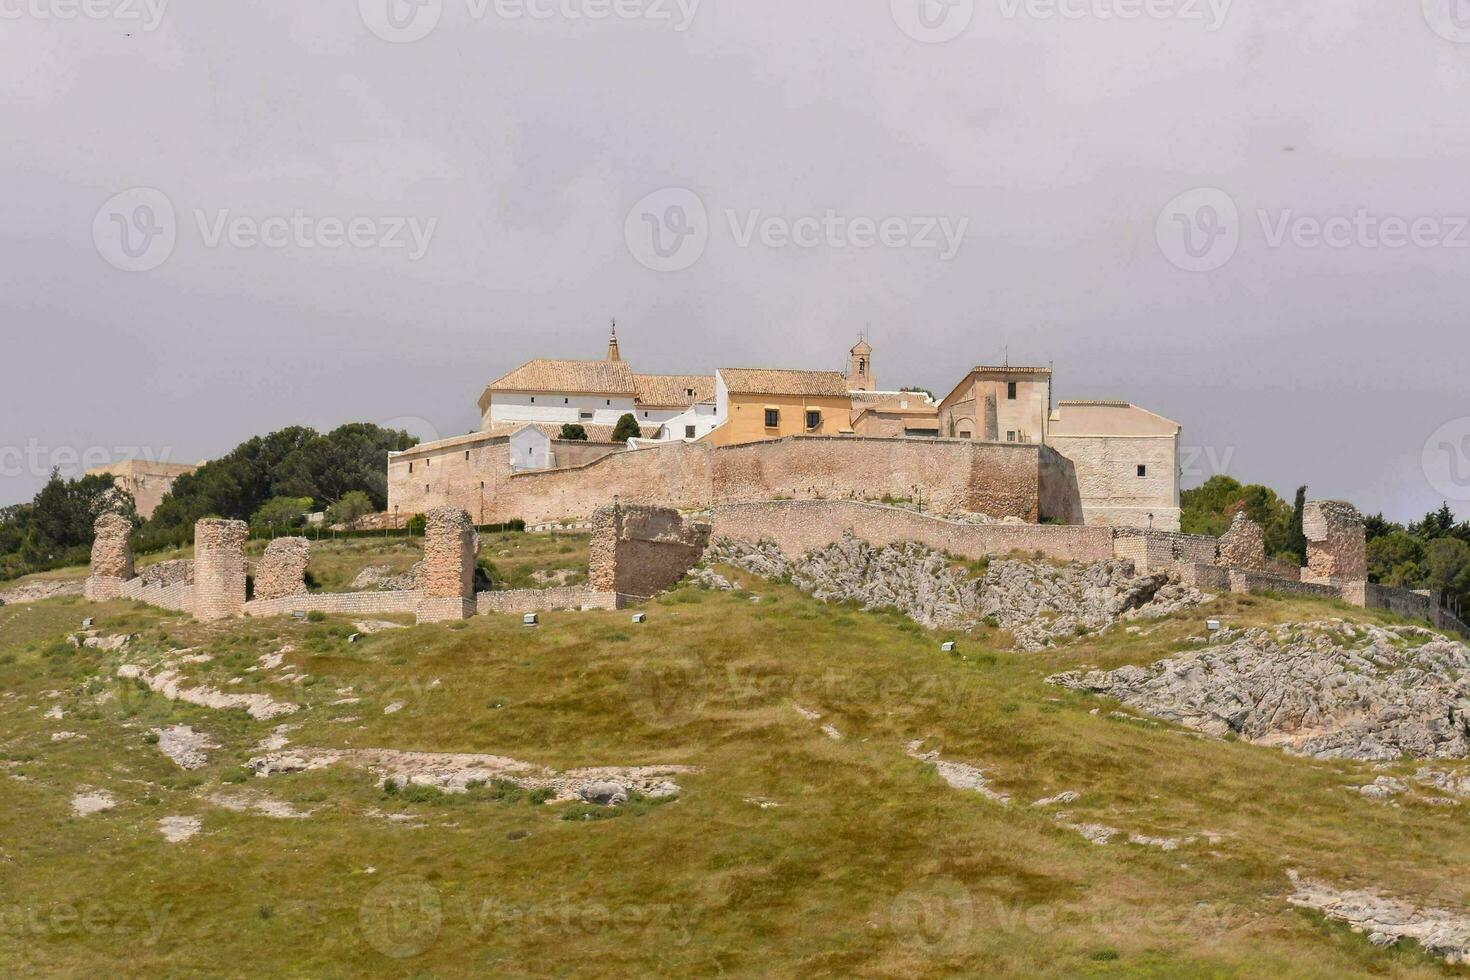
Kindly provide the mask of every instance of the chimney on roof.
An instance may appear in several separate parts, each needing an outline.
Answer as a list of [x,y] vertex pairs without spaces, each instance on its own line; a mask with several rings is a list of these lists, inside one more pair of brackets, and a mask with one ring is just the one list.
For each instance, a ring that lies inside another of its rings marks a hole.
[[616,321],[615,318],[612,322],[610,338],[606,360],[612,362],[622,361],[621,360],[616,330]]

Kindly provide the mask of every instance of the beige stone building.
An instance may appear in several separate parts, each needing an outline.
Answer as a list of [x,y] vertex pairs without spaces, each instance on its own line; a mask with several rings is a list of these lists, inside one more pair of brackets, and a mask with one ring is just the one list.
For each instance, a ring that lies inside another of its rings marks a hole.
[[1180,424],[1124,401],[1062,401],[1049,417],[1046,443],[1073,463],[1087,523],[1172,531],[1180,530],[1180,497],[1178,455]]
[[1030,443],[1045,444],[1051,408],[1052,372],[1050,368],[1011,366],[975,366],[938,405],[940,436],[987,442]]
[[181,476],[194,473],[199,469],[199,465],[178,464],[137,460],[126,460],[121,462],[88,470],[85,475],[92,476],[110,474],[114,477],[116,486],[133,495],[138,515],[146,520],[151,517],[161,501],[172,489],[176,480]]

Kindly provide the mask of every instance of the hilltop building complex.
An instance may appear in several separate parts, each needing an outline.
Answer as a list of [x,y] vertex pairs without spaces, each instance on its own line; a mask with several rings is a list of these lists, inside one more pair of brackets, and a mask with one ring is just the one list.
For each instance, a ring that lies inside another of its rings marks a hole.
[[[535,359],[488,384],[478,402],[482,431],[389,455],[389,509],[402,517],[444,506],[463,508],[477,521],[577,519],[620,496],[624,501],[697,510],[719,501],[794,498],[887,499],[1005,519],[1179,530],[1178,424],[1124,401],[1054,401],[1051,367],[976,366],[940,401],[918,390],[884,390],[877,386],[873,347],[863,338],[850,349],[848,372],[765,368],[720,368],[711,375],[639,375],[623,358],[615,327],[601,360]],[[614,443],[613,430],[626,415],[637,421],[639,435]]]

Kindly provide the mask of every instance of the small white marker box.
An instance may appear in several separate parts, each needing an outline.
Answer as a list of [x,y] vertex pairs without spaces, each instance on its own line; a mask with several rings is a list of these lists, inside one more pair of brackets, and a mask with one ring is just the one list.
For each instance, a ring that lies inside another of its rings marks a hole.
[[951,653],[955,651],[956,647],[956,643],[953,641],[947,641],[942,644],[942,652]]
[[1220,620],[1208,620],[1206,624],[1207,631],[1215,632],[1220,631],[1222,627]]
[[523,616],[523,625],[529,627],[535,627],[539,624],[538,614],[534,613],[528,613]]
[[635,624],[642,624],[646,622],[646,613],[637,613],[632,616],[631,622]]

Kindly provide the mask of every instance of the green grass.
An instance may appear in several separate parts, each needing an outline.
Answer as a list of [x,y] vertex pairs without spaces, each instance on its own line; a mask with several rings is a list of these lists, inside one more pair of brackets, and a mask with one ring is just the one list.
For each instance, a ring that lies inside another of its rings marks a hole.
[[[1186,647],[1207,616],[1238,626],[1335,616],[1386,623],[1391,617],[1304,600],[1233,596],[1139,636],[1118,629],[1033,656],[1007,651],[998,631],[962,638],[958,656],[939,652],[943,638],[892,614],[821,605],[793,590],[734,573],[740,593],[678,591],[649,605],[648,623],[630,627],[627,612],[548,613],[535,631],[506,616],[389,631],[349,644],[350,621],[245,620],[207,626],[142,606],[61,600],[0,611],[0,975],[245,976],[786,976],[1429,977],[1455,973],[1412,949],[1374,950],[1364,938],[1287,905],[1287,870],[1457,906],[1469,903],[1470,826],[1456,809],[1374,803],[1342,789],[1379,773],[1361,765],[1296,759],[1264,747],[1192,737],[1171,725],[1121,723],[1114,704],[1044,684],[1055,670],[1149,662]],[[493,753],[558,768],[673,763],[699,767],[674,801],[633,800],[620,810],[540,802],[524,790],[495,782],[458,797],[416,787],[384,788],[372,774],[343,766],[259,780],[240,768],[282,721],[294,746]],[[112,674],[116,666],[187,646],[214,656],[186,673],[223,691],[266,694],[306,706],[297,715],[268,722],[168,701]],[[1158,836],[1223,835],[1167,853],[1120,843],[1095,847],[1028,803],[1068,789],[1082,793],[1071,818]],[[913,739],[980,768],[1014,801],[1007,808],[950,788],[903,749]],[[198,772],[180,770],[144,738],[150,728],[189,723],[221,745]],[[307,820],[275,820],[210,804],[211,793],[261,792],[313,813]],[[88,614],[106,631],[138,635],[123,655],[71,649],[63,639]],[[69,800],[82,785],[111,791],[119,806],[83,819],[70,815]],[[166,844],[156,825],[165,816],[199,816],[203,833],[184,844]],[[245,669],[286,644],[295,648],[276,672]],[[801,718],[793,704],[823,713],[821,723]],[[67,711],[61,722],[42,717],[53,703]],[[87,737],[53,743],[61,729]]]

